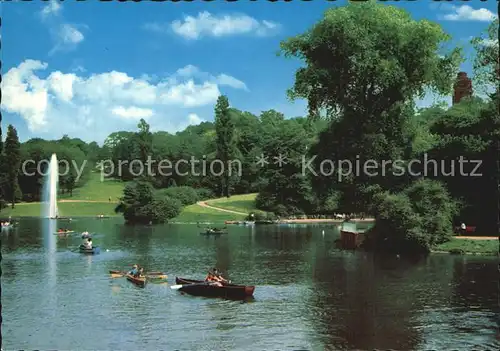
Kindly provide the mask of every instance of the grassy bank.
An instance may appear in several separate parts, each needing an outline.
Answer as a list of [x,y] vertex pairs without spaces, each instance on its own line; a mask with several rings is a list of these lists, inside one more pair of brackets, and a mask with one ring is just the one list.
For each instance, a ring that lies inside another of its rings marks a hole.
[[262,212],[257,210],[255,206],[255,199],[258,194],[252,193],[253,194],[235,195],[228,198],[224,198],[214,199],[206,201],[208,205],[219,208],[243,213],[248,214],[251,212]]
[[119,180],[111,179],[105,179],[101,182],[100,173],[92,173],[87,183],[83,187],[74,189],[72,196],[68,194],[60,194],[57,200],[70,200],[93,201],[109,202],[110,197],[113,203],[117,203],[123,194],[123,190],[126,184],[126,183]]
[[[116,216],[113,209],[116,207],[116,203],[102,202],[64,202],[64,200],[58,202],[58,208],[60,216],[69,216],[73,217],[82,216],[95,216],[99,214],[110,216]],[[20,217],[37,217],[42,215],[42,203],[21,203],[16,205],[14,209],[9,208],[3,209],[0,213],[0,217],[6,217],[11,216],[15,218]]]
[[[82,216],[95,216],[99,214],[110,216],[116,216],[114,210],[123,191],[125,183],[114,179],[106,179],[101,181],[99,173],[92,173],[90,178],[86,184],[80,188],[75,189],[72,197],[67,194],[60,194],[58,197],[58,208],[60,216],[69,216],[73,217]],[[20,203],[16,204],[14,209],[8,208],[3,209],[0,213],[0,217],[37,217],[42,215],[42,204],[38,202],[31,202],[29,203]]]
[[236,220],[234,221],[244,220],[245,216],[232,213],[224,212],[194,204],[189,206],[185,207],[179,216],[171,220],[171,222],[181,222],[185,223],[204,222],[223,222],[227,220]]
[[[114,210],[126,184],[118,180],[108,179],[101,181],[99,173],[93,173],[88,182],[80,188],[75,189],[71,197],[67,194],[61,194],[58,198],[58,207],[60,216],[76,217],[80,216],[93,217],[99,214],[121,217],[121,214],[115,214]],[[223,222],[227,220],[243,220],[245,216],[204,207],[196,205],[187,206],[177,218],[172,219],[172,222]],[[42,204],[38,202],[20,203],[16,204],[14,209],[8,208],[3,209],[0,213],[0,218],[5,218],[11,216],[15,218],[24,217],[37,217],[41,216]],[[224,206],[233,207],[235,211],[246,213],[250,212],[254,207],[255,194],[241,195],[225,199],[217,199],[212,201],[218,203],[217,207],[224,208]]]
[[493,255],[497,255],[499,250],[499,241],[496,239],[487,240],[483,239],[466,239],[454,238],[449,241],[445,243],[436,246],[433,250],[435,252],[441,252],[461,254],[470,254]]

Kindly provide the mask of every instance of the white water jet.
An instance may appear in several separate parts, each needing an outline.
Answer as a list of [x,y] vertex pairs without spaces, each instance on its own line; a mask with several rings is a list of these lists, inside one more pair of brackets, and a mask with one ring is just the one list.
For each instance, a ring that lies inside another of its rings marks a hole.
[[43,210],[42,217],[54,219],[58,217],[57,200],[57,193],[59,178],[58,167],[58,163],[57,159],[56,154],[52,154],[51,158],[45,178],[43,188],[42,198],[43,206]]

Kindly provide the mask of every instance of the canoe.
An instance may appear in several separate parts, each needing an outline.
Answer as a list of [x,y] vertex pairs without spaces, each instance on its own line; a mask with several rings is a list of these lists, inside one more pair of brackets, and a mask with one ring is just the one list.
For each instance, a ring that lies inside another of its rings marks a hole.
[[79,252],[85,254],[99,254],[100,252],[100,248],[98,247],[94,247],[91,249],[87,249],[80,246],[79,248]]
[[[168,278],[168,277],[169,276],[162,272],[147,272],[149,273],[145,273],[145,275],[147,278],[148,279],[153,279],[164,280]],[[125,276],[127,275],[126,272],[122,272],[117,270],[109,270],[109,273],[113,276],[111,277],[116,277],[116,278]]]
[[61,235],[73,233],[76,231],[66,231],[64,232],[55,232],[54,235]]
[[248,286],[231,284],[225,285],[221,287],[212,285],[207,282],[199,280],[194,280],[176,277],[176,284],[183,285],[179,290],[180,291],[195,296],[214,297],[231,298],[242,299],[252,297],[256,286]]
[[146,277],[140,277],[137,278],[131,275],[127,274],[126,275],[127,280],[140,287],[144,288],[146,284]]

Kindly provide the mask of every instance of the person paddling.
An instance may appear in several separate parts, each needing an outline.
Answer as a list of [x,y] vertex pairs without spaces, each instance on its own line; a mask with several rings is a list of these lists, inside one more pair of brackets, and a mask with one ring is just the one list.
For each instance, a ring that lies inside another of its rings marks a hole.
[[90,238],[87,239],[86,247],[87,249],[91,249],[93,248],[92,239]]
[[137,273],[138,274],[134,275],[134,277],[139,278],[139,277],[143,277],[144,275],[144,269],[142,266]]
[[460,233],[461,235],[465,235],[466,233],[466,228],[467,228],[465,223],[462,222],[460,228]]
[[134,264],[132,270],[130,270],[127,274],[134,276],[138,273],[138,268],[139,268],[137,264]]
[[228,284],[228,281],[222,277],[217,268],[213,268],[208,274],[205,280],[214,284],[214,285],[221,286],[224,284]]

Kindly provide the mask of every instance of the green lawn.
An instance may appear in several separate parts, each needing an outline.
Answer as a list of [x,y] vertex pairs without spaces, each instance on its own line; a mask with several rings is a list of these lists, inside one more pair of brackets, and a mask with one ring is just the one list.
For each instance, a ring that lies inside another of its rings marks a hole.
[[179,216],[171,220],[171,222],[223,222],[227,220],[244,220],[246,216],[225,212],[219,211],[194,204],[186,207],[184,209]]
[[[91,177],[87,183],[81,188],[75,189],[71,198],[68,194],[59,195],[58,202],[58,207],[60,216],[68,216],[72,217],[83,216],[95,216],[99,214],[110,216],[117,216],[121,217],[121,214],[115,214],[114,210],[119,199],[122,195],[126,183],[117,180],[109,179],[101,181],[99,173],[92,173]],[[185,208],[178,217],[171,220],[174,222],[223,222],[227,220],[244,220],[245,216],[202,207],[195,204]],[[254,202],[256,194],[250,194],[246,195],[239,195],[228,198],[210,200],[209,203],[217,207],[223,208],[244,213],[246,214],[255,210]],[[15,217],[41,217],[42,203],[17,203],[14,209],[8,208],[3,209],[0,213],[0,217],[4,218],[10,216]],[[108,202],[111,196],[112,202]]]
[[445,243],[438,245],[433,249],[436,251],[443,251],[448,252],[451,250],[462,250],[466,253],[481,254],[497,254],[499,250],[499,240],[484,240],[464,239],[460,239],[454,238],[449,241]]
[[108,202],[108,201],[111,196],[112,202],[118,202],[119,198],[123,195],[123,190],[126,184],[126,183],[119,180],[111,179],[105,179],[101,182],[100,173],[92,173],[90,178],[86,184],[83,187],[74,189],[73,196],[70,197],[69,194],[63,194],[59,195],[59,199],[77,200],[100,201]]
[[241,212],[247,214],[251,212],[261,212],[255,208],[255,199],[257,194],[253,193],[254,194],[235,195],[228,198],[222,198],[206,201],[207,204],[212,206],[234,211]]
[[[80,216],[95,216],[99,214],[110,216],[116,216],[114,209],[117,205],[114,203],[104,202],[100,203],[80,202],[59,202],[58,204],[59,216],[69,216],[73,217]],[[40,217],[42,208],[41,203],[19,203],[21,204],[16,204],[14,209],[8,208],[3,209],[0,213],[0,217],[4,218],[9,216],[16,217]]]

